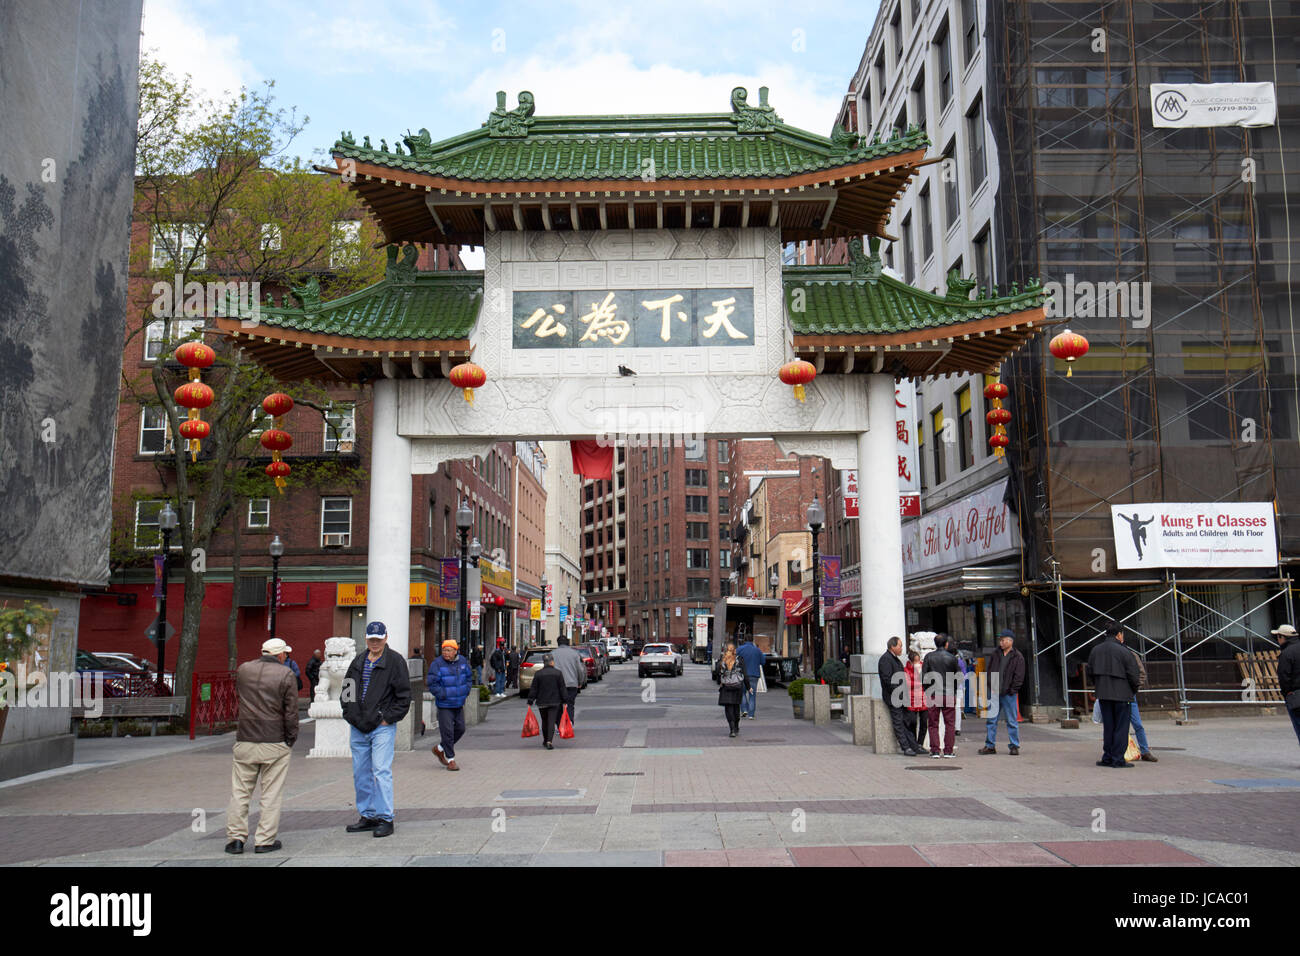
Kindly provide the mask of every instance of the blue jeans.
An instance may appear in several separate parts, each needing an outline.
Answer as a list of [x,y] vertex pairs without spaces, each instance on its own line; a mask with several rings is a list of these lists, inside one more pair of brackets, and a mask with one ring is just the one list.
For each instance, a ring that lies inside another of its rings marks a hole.
[[743,694],[741,705],[741,712],[748,715],[750,718],[754,718],[756,713],[757,687],[758,679],[754,677],[749,678],[750,689]]
[[1144,754],[1149,753],[1149,748],[1143,725],[1140,718],[1138,704],[1135,699],[1131,705],[1131,711],[1130,724],[1136,738],[1140,751]]
[[1289,709],[1288,713],[1291,719],[1298,740],[1300,740],[1300,709]]
[[506,680],[506,672],[503,670],[499,670],[495,676],[495,694],[503,694],[504,692]]
[[998,697],[998,712],[996,716],[986,719],[986,747],[995,747],[997,731],[997,726],[1000,720],[1005,719],[1007,725],[1009,745],[1019,749],[1020,743],[1018,732],[1017,707],[1018,694],[1005,694]]
[[350,739],[357,810],[362,817],[392,822],[394,816],[394,799],[392,774],[391,770],[395,746],[396,726],[382,725],[367,734],[352,726]]

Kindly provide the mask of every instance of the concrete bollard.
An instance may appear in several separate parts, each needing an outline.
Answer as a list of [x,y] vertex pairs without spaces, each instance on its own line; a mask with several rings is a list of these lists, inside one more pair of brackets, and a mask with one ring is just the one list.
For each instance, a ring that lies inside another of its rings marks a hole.
[[827,726],[830,721],[830,687],[822,684],[809,684],[804,686],[805,704],[806,714],[811,710],[810,716],[816,726]]
[[885,701],[873,698],[870,702],[874,741],[874,752],[878,754],[896,754],[901,753],[893,727],[888,706]]
[[871,706],[871,698],[863,695],[858,695],[847,698],[852,729],[854,746],[872,747],[874,742],[874,725]]
[[477,687],[472,687],[463,707],[465,724],[467,728],[480,723],[485,715],[486,708],[481,708]]

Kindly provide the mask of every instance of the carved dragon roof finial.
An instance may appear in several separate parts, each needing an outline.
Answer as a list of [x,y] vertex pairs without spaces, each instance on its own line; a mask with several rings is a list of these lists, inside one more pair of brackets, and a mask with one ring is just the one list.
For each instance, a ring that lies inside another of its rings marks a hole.
[[506,96],[505,91],[497,91],[497,107],[491,112],[485,124],[491,137],[526,137],[534,121],[535,103],[533,94],[528,91],[521,91],[518,95],[518,106],[510,111],[505,110]]
[[768,103],[768,88],[764,86],[759,89],[760,102],[758,106],[750,106],[747,102],[747,88],[736,86],[731,93],[731,105],[738,133],[759,133],[774,132],[776,123],[783,122]]
[[870,254],[864,257],[861,237],[855,237],[849,241],[848,246],[850,275],[856,279],[865,279],[873,282],[879,279],[882,273],[883,264],[879,255],[880,239],[872,235],[869,239]]
[[954,301],[968,301],[970,297],[970,292],[976,285],[976,279],[963,279],[955,266],[948,271],[947,280],[946,299]]

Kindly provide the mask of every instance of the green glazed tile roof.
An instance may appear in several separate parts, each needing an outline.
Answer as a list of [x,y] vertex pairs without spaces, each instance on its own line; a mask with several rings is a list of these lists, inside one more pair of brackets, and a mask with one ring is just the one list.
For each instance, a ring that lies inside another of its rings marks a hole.
[[[840,335],[895,334],[933,329],[1036,308],[1045,303],[1046,295],[1041,286],[1034,285],[1006,296],[972,299],[934,295],[914,288],[899,280],[882,273],[876,278],[854,278],[850,266],[826,267],[795,267],[783,269],[787,315],[795,335]],[[961,295],[968,295],[970,283]]]
[[482,298],[482,272],[453,272],[419,272],[406,281],[394,281],[389,278],[344,297],[299,308],[261,306],[261,325],[301,332],[377,340],[466,340],[477,320]]
[[474,182],[689,179],[773,177],[824,170],[921,149],[930,144],[923,130],[914,127],[885,141],[868,142],[839,128],[828,138],[784,124],[766,103],[760,107],[749,107],[741,89],[733,92],[733,113],[635,116],[573,116],[531,117],[531,103],[504,113],[503,101],[481,129],[435,143],[426,130],[406,135],[390,149],[372,147],[368,135],[359,145],[349,132],[333,145],[332,155],[395,169]]

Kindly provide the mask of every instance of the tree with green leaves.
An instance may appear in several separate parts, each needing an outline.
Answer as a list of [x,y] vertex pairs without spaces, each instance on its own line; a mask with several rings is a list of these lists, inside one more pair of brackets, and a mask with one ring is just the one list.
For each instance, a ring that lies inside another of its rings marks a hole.
[[[183,571],[185,589],[179,640],[175,645],[176,693],[186,694],[194,668],[205,587],[206,557],[215,534],[230,515],[237,559],[242,501],[271,495],[272,481],[262,473],[256,438],[266,425],[260,406],[263,398],[274,391],[287,391],[298,404],[326,413],[332,399],[323,387],[281,383],[214,328],[213,315],[237,314],[221,294],[236,289],[283,290],[312,277],[332,295],[346,294],[380,279],[384,268],[377,229],[359,215],[354,197],[333,177],[314,172],[289,152],[308,120],[275,105],[272,83],[213,101],[198,98],[188,77],[176,78],[146,52],[141,61],[132,266],[133,288],[132,306],[141,309],[141,321],[128,327],[156,342],[156,362],[135,378],[124,371],[124,401],[162,410],[168,436],[177,436],[186,412],[173,401],[173,391],[185,381],[184,369],[167,361],[183,340],[202,337],[217,353],[216,362],[202,377],[215,391],[215,402],[201,413],[211,429],[196,460],[183,440],[172,440],[154,460],[164,491],[180,518],[181,557],[172,566]],[[295,467],[289,488],[354,486],[364,478],[359,469],[327,465]],[[149,555],[126,546],[124,529],[115,531],[113,553],[117,565],[148,562]],[[228,622],[228,658],[234,667],[234,607]],[[131,526],[120,502],[116,517]]]

